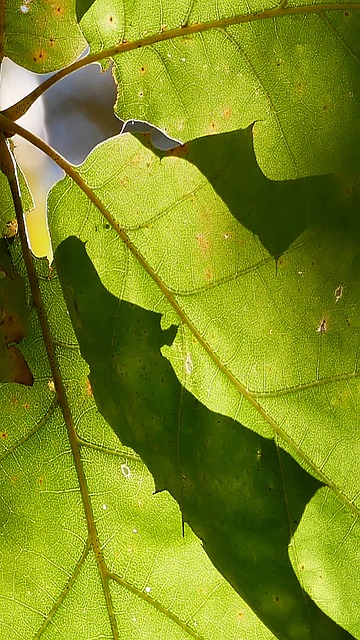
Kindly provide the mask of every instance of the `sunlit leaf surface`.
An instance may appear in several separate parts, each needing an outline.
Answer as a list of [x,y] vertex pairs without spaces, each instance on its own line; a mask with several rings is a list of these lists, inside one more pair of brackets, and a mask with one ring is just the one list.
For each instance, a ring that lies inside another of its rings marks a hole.
[[[356,573],[349,573],[342,582],[334,574],[331,595],[325,599],[320,585],[325,575],[328,586],[332,581],[333,559],[329,563],[322,552],[315,562],[307,557],[308,540],[312,540],[314,512],[318,528],[331,531],[331,546],[339,566],[346,566],[358,545],[358,511],[359,443],[357,435],[358,374],[357,367],[359,344],[357,312],[359,293],[354,271],[358,269],[357,196],[356,183],[349,196],[346,183],[327,177],[279,185],[265,180],[255,165],[247,131],[238,134],[237,147],[253,168],[249,175],[252,203],[238,204],[235,218],[218,195],[225,183],[229,203],[237,201],[233,194],[238,187],[232,167],[241,161],[223,138],[199,141],[164,155],[157,155],[129,135],[115,138],[99,146],[80,170],[83,178],[92,186],[134,244],[133,254],[126,250],[121,240],[68,178],[50,194],[51,222],[56,245],[71,234],[82,239],[104,285],[116,296],[163,314],[163,326],[181,325],[172,345],[161,348],[172,364],[181,383],[208,408],[231,417],[265,438],[275,438],[276,443],[325,485],[321,511],[309,508],[302,517],[301,536],[291,541],[290,556],[295,571],[322,609],[353,633],[359,633],[355,616],[350,624],[347,609],[350,596],[355,610],[359,605]],[[278,234],[264,230],[263,241],[285,248],[292,233],[293,242],[276,262],[253,232],[257,212],[264,210],[264,193],[268,200],[268,214],[276,216],[273,205],[281,192],[284,201],[301,208],[301,197],[306,198],[310,185],[319,191],[298,226],[305,231],[297,238],[298,225],[278,226]],[[128,438],[126,427],[121,427],[123,410],[116,386],[110,401],[112,356],[101,354],[102,327],[85,338],[81,348],[90,363],[86,348],[98,349],[109,400],[97,399],[110,423],[112,402],[120,402],[118,431]],[[275,467],[287,509],[283,517],[283,526],[288,528],[291,508],[298,502],[279,458]],[[75,274],[66,294],[79,337],[86,328],[80,314],[86,295],[77,300]],[[236,465],[236,446],[232,447],[234,457],[219,449],[220,468]],[[203,528],[207,527],[205,518],[194,527],[211,548]],[[133,437],[131,443],[146,460],[145,447]],[[64,270],[76,272],[76,261],[64,260]],[[211,157],[223,157],[219,173],[214,170]],[[168,486],[178,498],[178,489],[163,480],[158,487]],[[202,446],[194,432],[193,452]],[[222,543],[227,548],[227,530],[224,524]],[[322,200],[328,208],[320,213],[316,208]],[[232,562],[232,571],[240,571],[241,563]],[[85,321],[91,323],[91,308],[87,308]],[[226,171],[226,151],[232,156]],[[344,217],[343,201],[350,197]],[[346,513],[345,518],[335,518],[338,511]],[[144,265],[135,257],[140,250]],[[329,212],[327,229],[322,225]],[[141,413],[135,423],[142,425]],[[204,177],[211,172],[211,183]],[[121,363],[116,373],[121,377]]]
[[[58,355],[76,427],[75,441],[79,457],[74,456],[62,414],[57,403],[34,308],[30,315],[30,332],[21,345],[35,377],[33,389],[9,383],[0,387],[0,399],[2,411],[0,467],[1,484],[0,503],[0,638],[5,640],[55,639],[86,640],[90,637],[166,640],[171,639],[204,639],[216,636],[231,640],[242,635],[248,638],[270,640],[273,636],[212,566],[199,542],[186,525],[183,536],[179,508],[166,492],[154,495],[154,481],[137,455],[121,444],[96,410],[86,365],[79,355],[56,275],[49,280],[47,266],[39,264],[41,286],[57,345]],[[79,486],[79,472],[86,478],[86,488]],[[16,264],[21,269],[20,257],[17,253]]]
[[[293,178],[341,170],[348,172],[359,171],[360,118],[359,114],[360,66],[359,32],[360,18],[357,3],[346,5],[335,2],[326,5],[292,1],[277,11],[274,3],[254,0],[250,3],[233,1],[186,0],[142,3],[131,0],[111,5],[105,0],[97,0],[80,23],[92,50],[96,51],[112,46],[121,41],[141,41],[160,33],[159,42],[114,57],[114,72],[118,87],[117,113],[123,119],[135,118],[148,121],[162,128],[172,137],[184,142],[190,139],[246,127],[256,121],[254,129],[256,157],[264,173],[275,179]],[[237,17],[244,16],[260,12],[257,19],[236,24]],[[185,35],[169,40],[171,30],[182,26]],[[274,9],[273,13],[260,14],[266,9]]]
[[[37,263],[39,281],[69,405],[56,395],[44,342],[31,296],[17,239],[2,245],[0,264],[0,380],[19,380],[0,385],[0,640],[118,638],[133,640],[240,640],[314,640],[360,639],[359,532],[359,310],[360,303],[359,154],[360,142],[359,3],[281,3],[191,0],[59,2],[10,1],[0,6],[0,51],[33,71],[45,72],[70,64],[88,46],[97,53],[120,42],[134,49],[117,54],[110,50],[118,93],[115,111],[122,118],[148,121],[185,144],[171,152],[153,152],[146,138],[116,137],[98,146],[78,171],[107,207],[113,220],[105,218],[67,177],[49,194],[50,225],[62,285],[46,263]],[[9,189],[3,175],[0,179],[0,236],[17,234]],[[7,355],[16,349],[23,359],[12,374]],[[25,212],[32,200],[20,175]],[[194,531],[221,574],[213,567]]]

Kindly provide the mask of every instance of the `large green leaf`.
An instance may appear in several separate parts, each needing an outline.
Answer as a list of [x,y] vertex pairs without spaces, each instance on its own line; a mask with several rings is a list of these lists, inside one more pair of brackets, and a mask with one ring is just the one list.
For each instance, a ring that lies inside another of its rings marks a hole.
[[[172,345],[161,349],[171,362],[180,382],[211,410],[233,418],[265,438],[270,438],[326,486],[310,503],[301,520],[301,535],[292,538],[289,551],[295,572],[323,610],[359,638],[358,616],[359,596],[356,561],[359,547],[358,523],[359,438],[357,432],[359,325],[358,320],[359,280],[359,252],[356,180],[323,178],[279,185],[266,180],[257,169],[247,131],[237,134],[236,144],[228,144],[228,137],[197,141],[173,153],[160,157],[129,136],[118,137],[99,146],[81,168],[81,175],[100,197],[121,229],[125,229],[132,247],[131,253],[81,192],[67,178],[54,189],[50,197],[50,222],[56,246],[71,234],[82,239],[104,285],[115,296],[163,314],[163,326],[182,324]],[[282,250],[301,229],[313,222],[276,263],[253,233],[258,222],[255,214],[265,215],[265,196],[268,215],[276,217],[276,205],[280,197],[294,217],[300,211],[300,223],[279,226],[276,238],[265,228],[263,241]],[[248,177],[252,201],[241,200],[236,205],[237,221],[218,195],[226,185],[227,201],[235,206],[239,181],[231,166],[251,166]],[[309,557],[315,529],[331,531],[326,550]],[[116,389],[111,396],[111,375],[107,380],[108,402],[98,397],[107,419],[113,402],[122,416],[124,409]],[[289,505],[297,502],[279,459],[275,475]],[[86,308],[85,320],[76,320],[77,298],[66,291],[79,336],[84,322],[92,323],[91,309]],[[232,562],[226,573],[241,592],[241,563]],[[219,464],[222,469],[236,463],[235,450],[232,463],[225,446]],[[319,188],[306,214],[301,211],[303,201],[308,202],[308,192]],[[84,332],[82,347],[87,359],[92,340]],[[206,517],[199,517],[194,527],[200,534],[206,527]],[[148,462],[142,443],[131,441]],[[165,484],[178,497],[179,493],[167,477]],[[334,563],[345,576],[340,582],[334,571]],[[207,548],[211,549],[211,533],[203,535]],[[117,424],[117,429],[128,439],[127,427]],[[194,451],[202,449],[194,434],[192,445]],[[217,171],[212,165],[212,158],[222,158]],[[289,528],[288,515],[282,514],[283,526]],[[221,544],[227,548],[226,524]],[[324,599],[323,584],[327,583],[329,596]],[[322,204],[328,207],[322,214],[316,209]],[[97,318],[95,296],[91,303]],[[151,463],[153,473],[163,473]],[[211,175],[213,187],[203,174]],[[236,539],[233,522],[228,525]],[[320,226],[328,216],[328,226]],[[111,359],[106,358],[109,373]],[[185,153],[192,163],[181,157]],[[344,201],[348,203],[344,217]]]
[[86,255],[85,248],[79,240],[72,238],[63,242],[57,250],[56,259],[65,295],[82,352],[90,367],[90,381],[99,409],[125,443],[135,447],[154,475],[157,491],[168,489],[180,504],[184,518],[204,541],[205,548],[215,564],[279,638],[288,639],[325,638],[349,638],[348,634],[328,620],[303,592],[292,570],[287,549],[293,531],[300,520],[305,506],[320,484],[303,472],[287,453],[278,451],[274,441],[262,438],[230,419],[209,411],[187,391],[182,389],[170,365],[160,353],[161,346],[172,342],[174,331],[161,332],[160,316],[112,296],[104,288]]
[[[97,411],[87,377],[88,368],[80,356],[56,275],[49,278],[46,263],[38,263],[38,270],[43,298],[48,312],[63,377],[76,429],[64,420],[56,398],[35,310],[31,308],[29,334],[22,342],[23,350],[35,377],[33,388],[12,384],[0,385],[0,396],[2,424],[0,438],[0,640],[60,639],[87,640],[91,637],[166,640],[209,639],[215,636],[227,640],[243,635],[251,639],[270,640],[273,636],[212,566],[191,530],[186,526],[183,537],[179,508],[167,493],[153,495],[154,486],[152,478],[137,455],[119,442]],[[16,243],[12,252],[18,269],[24,271]]]
[[118,85],[117,114],[123,119],[135,118],[151,122],[183,142],[201,136],[244,128],[256,121],[254,129],[256,157],[264,173],[274,179],[293,178],[342,170],[348,172],[360,169],[358,149],[360,142],[359,94],[360,86],[359,46],[360,20],[358,3],[309,3],[298,1],[278,8],[272,3],[253,0],[249,3],[240,3],[236,0],[220,3],[214,0],[169,0],[144,3],[127,0],[120,3],[96,0],[81,22],[82,29],[93,51],[98,51],[122,41],[139,41],[139,48],[114,56],[114,75]]

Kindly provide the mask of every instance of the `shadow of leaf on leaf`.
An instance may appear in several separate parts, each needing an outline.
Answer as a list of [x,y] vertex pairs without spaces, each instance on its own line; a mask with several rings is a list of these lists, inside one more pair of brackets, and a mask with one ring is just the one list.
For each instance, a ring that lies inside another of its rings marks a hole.
[[[154,151],[160,157],[171,155],[181,157],[195,165],[207,178],[216,192],[226,204],[234,217],[244,226],[258,236],[261,242],[271,255],[277,258],[310,226],[329,228],[333,226],[351,234],[360,234],[360,225],[358,213],[360,204],[360,175],[327,175],[283,181],[272,181],[263,174],[257,163],[253,147],[253,134],[251,126],[246,129],[218,135],[200,138],[166,152]],[[138,139],[148,146],[148,138],[138,134]]]
[[278,638],[292,640],[320,639],[327,640],[344,639],[352,637],[323,613],[301,588],[289,560],[288,545],[307,504],[321,485],[270,439],[265,439],[232,419],[210,411],[180,384],[169,362],[161,353],[161,346],[172,343],[178,328],[173,326],[164,332],[160,326],[160,315],[115,297],[103,286],[82,242],[73,236],[58,245],[55,256],[57,268],[65,298],[82,354],[90,367],[90,380],[95,400],[99,410],[124,444],[133,448],[142,458],[154,476],[157,491],[168,490],[179,503],[184,519],[202,540],[206,551],[217,568]]

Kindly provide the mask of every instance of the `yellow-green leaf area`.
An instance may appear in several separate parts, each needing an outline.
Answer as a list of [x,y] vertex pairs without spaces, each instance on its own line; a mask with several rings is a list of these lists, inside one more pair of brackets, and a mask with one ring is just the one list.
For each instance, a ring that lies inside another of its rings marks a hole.
[[51,2],[44,0],[11,0],[6,2],[4,40],[4,53],[18,64],[37,73],[41,73],[58,69],[70,63],[83,52],[86,46],[86,42],[83,37],[76,20],[75,9],[75,4],[73,0],[62,0]]
[[[154,496],[154,482],[138,455],[120,443],[97,410],[88,378],[89,370],[80,355],[55,271],[50,276],[46,261],[37,263],[37,271],[74,423],[65,422],[56,396],[34,307],[29,306],[29,332],[20,345],[34,375],[34,387],[2,383],[0,390],[2,417],[0,460],[0,637],[12,640],[20,638],[86,640],[90,637],[101,637],[116,640],[122,637],[160,639],[211,638],[219,629],[222,637],[230,640],[240,634],[256,639],[272,640],[272,635],[211,564],[196,538],[187,527],[183,536],[180,512],[176,504],[167,493]],[[19,247],[16,241],[12,246],[12,259],[21,274],[25,275]]]
[[[67,178],[50,194],[51,222],[56,246],[71,234],[82,239],[104,285],[117,296],[162,314],[164,327],[172,323],[181,324],[174,342],[161,350],[171,362],[181,383],[211,410],[228,416],[267,438],[272,438],[298,462],[328,487],[339,507],[357,517],[359,442],[357,426],[359,333],[358,328],[358,183],[356,178],[328,176],[276,183],[269,181],[258,169],[251,143],[251,131],[197,140],[167,154],[156,154],[131,136],[118,137],[99,146],[79,171],[100,198],[132,244],[130,253],[110,225],[93,208],[90,213],[88,202]],[[356,530],[332,529],[332,515],[324,511],[322,527],[330,527],[338,544],[338,563],[343,562],[341,540],[348,534],[357,550]],[[330,616],[339,616],[336,598],[320,604]],[[342,587],[344,594],[357,593],[352,577]],[[76,331],[81,329],[81,318],[74,312],[73,320]],[[111,260],[102,249],[111,246]],[[271,225],[260,224],[271,215]]]

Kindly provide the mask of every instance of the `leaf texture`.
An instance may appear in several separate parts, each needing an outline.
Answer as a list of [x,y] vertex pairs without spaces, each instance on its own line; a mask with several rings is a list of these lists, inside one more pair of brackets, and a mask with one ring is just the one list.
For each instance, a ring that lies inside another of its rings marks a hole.
[[[300,547],[291,539],[291,559],[302,584],[311,584],[312,596],[327,614],[355,634],[359,634],[356,621],[349,622],[345,604],[351,592],[355,608],[358,602],[357,578],[353,575],[333,589],[338,596],[326,599],[319,587],[324,576],[331,584],[332,563],[316,562],[317,572],[313,574],[313,563],[299,561],[307,556],[303,540],[312,539],[313,524],[308,514],[317,512],[319,529],[330,530],[338,565],[345,566],[349,559],[349,549],[358,550],[358,441],[357,430],[358,379],[357,360],[359,337],[357,318],[358,281],[354,276],[358,263],[356,188],[351,191],[347,218],[341,215],[348,184],[333,178],[315,178],[319,191],[308,211],[299,222],[279,232],[274,246],[283,246],[302,226],[305,230],[276,262],[249,228],[258,221],[247,216],[264,208],[264,192],[269,200],[268,215],[274,215],[271,199],[282,193],[289,205],[296,194],[299,210],[309,188],[308,180],[281,185],[270,183],[256,170],[249,174],[252,203],[238,203],[237,218],[246,220],[247,227],[234,218],[218,194],[225,185],[229,200],[236,201],[236,171],[214,170],[211,158],[231,156],[231,166],[237,165],[234,148],[219,136],[210,141],[200,140],[166,155],[156,155],[139,141],[123,135],[99,146],[81,168],[81,176],[93,187],[133,245],[130,253],[108,224],[66,178],[50,195],[51,221],[56,246],[71,234],[82,239],[105,287],[117,297],[162,314],[162,326],[181,325],[172,345],[161,349],[170,361],[181,383],[211,411],[231,417],[263,437],[275,439],[277,445],[326,486],[322,510],[304,510]],[[250,154],[248,132],[241,132],[235,145],[245,157]],[[316,210],[322,200],[329,205],[333,222],[324,229],[320,222],[327,215]],[[196,163],[212,171],[211,184],[197,167]],[[280,463],[277,469],[278,482],[291,492],[284,480]],[[82,322],[73,311],[76,331],[83,330]],[[229,465],[228,451],[219,463],[222,469]],[[67,293],[69,308],[80,308],[75,296],[71,304]],[[348,515],[343,519],[335,517],[339,509]],[[111,246],[111,260],[102,248]],[[193,448],[201,447],[194,436]],[[335,197],[326,198],[328,189]]]
[[[174,337],[174,331],[161,332],[159,316],[110,295],[102,285],[86,254],[84,245],[76,238],[69,238],[59,246],[56,257],[63,288],[82,353],[90,366],[90,381],[100,411],[125,443],[135,448],[154,475],[157,491],[168,489],[181,505],[183,517],[200,537],[213,562],[276,635],[280,639],[310,638],[348,638],[352,637],[326,617],[302,591],[291,566],[287,550],[291,535],[301,517],[305,505],[319,487],[319,483],[301,469],[288,454],[278,451],[274,442],[260,437],[230,419],[210,411],[180,386],[168,362],[160,355],[160,348]],[[286,502],[288,493],[292,498],[291,503]]]
[[340,171],[350,173],[359,171],[358,147],[360,138],[359,119],[360,58],[359,41],[360,16],[358,4],[288,2],[285,7],[262,2],[240,3],[236,1],[219,2],[204,0],[150,2],[145,9],[143,3],[130,0],[112,5],[102,0],[96,1],[80,23],[92,51],[96,52],[113,46],[120,42],[138,42],[138,48],[114,56],[114,76],[118,85],[116,112],[122,120],[134,118],[147,121],[161,128],[171,137],[183,142],[206,135],[222,133],[247,127],[254,122],[255,149],[257,160],[263,172],[272,179],[288,179]]
[[[241,635],[255,639],[271,640],[272,635],[209,562],[199,542],[187,526],[183,536],[179,508],[167,493],[153,495],[153,480],[137,454],[122,445],[96,409],[88,376],[88,368],[79,353],[56,274],[50,278],[46,261],[37,263],[38,275],[76,430],[65,422],[56,397],[35,310],[30,307],[28,336],[20,344],[34,374],[34,387],[10,383],[0,385],[2,426],[0,436],[0,638],[6,640],[54,639],[86,640],[90,637],[162,640],[209,639],[215,635],[230,640]],[[20,273],[24,273],[19,247],[16,241],[11,248],[14,264]]]

